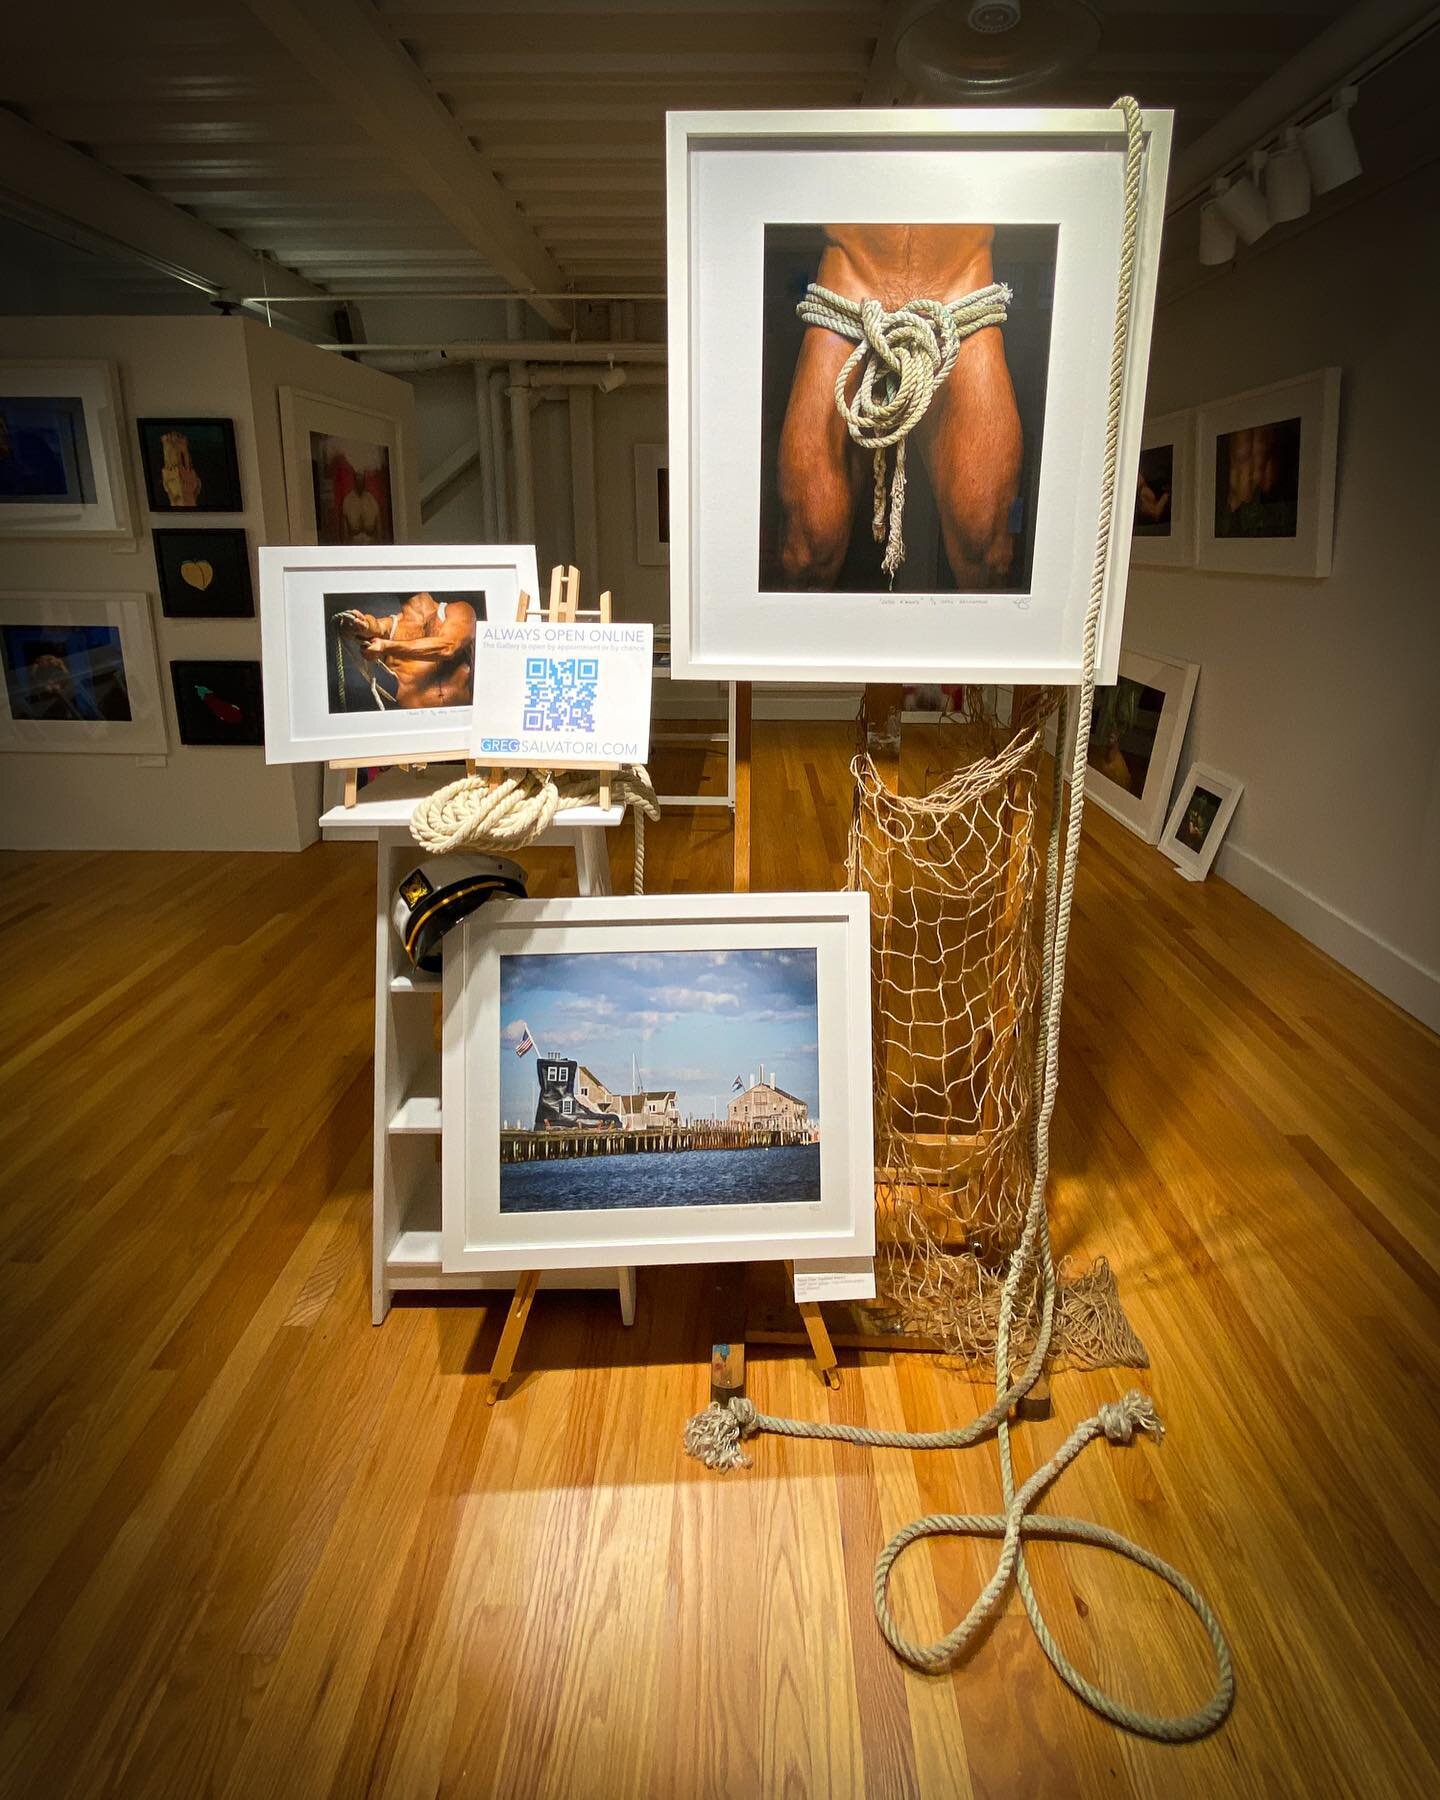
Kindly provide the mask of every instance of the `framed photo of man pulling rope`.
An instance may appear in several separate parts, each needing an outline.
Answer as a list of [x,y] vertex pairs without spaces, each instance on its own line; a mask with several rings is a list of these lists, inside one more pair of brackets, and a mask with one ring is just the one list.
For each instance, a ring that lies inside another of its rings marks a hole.
[[261,610],[267,760],[280,762],[363,758],[393,761],[469,751],[477,625],[488,618],[513,619],[521,592],[536,593],[537,572],[534,546],[326,545],[260,549]]
[[[984,110],[670,114],[668,147],[672,635],[676,676],[746,680],[1075,682],[1080,676],[1085,611],[1103,508],[1109,495],[1110,585],[1102,621],[1101,678],[1112,677],[1118,654],[1170,133],[1169,113],[1147,113],[1135,263],[1122,271],[1126,136],[1121,112]],[[1112,327],[1121,300],[1131,309],[1126,385],[1112,445],[1107,421]]]

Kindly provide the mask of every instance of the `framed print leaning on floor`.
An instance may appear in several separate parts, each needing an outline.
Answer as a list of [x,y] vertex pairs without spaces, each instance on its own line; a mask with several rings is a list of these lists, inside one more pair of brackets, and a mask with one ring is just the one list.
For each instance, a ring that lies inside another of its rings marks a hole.
[[389,761],[444,752],[469,754],[477,623],[485,619],[514,620],[520,593],[538,591],[534,546],[269,546],[259,549],[266,759],[276,762],[365,758]]
[[149,599],[145,593],[67,594],[0,594],[0,750],[93,753],[154,754],[168,751]]
[[446,1271],[540,1269],[787,1258],[873,1257],[875,1236],[871,1071],[868,896],[856,892],[522,900],[493,903],[454,931],[446,943],[443,1008],[442,1266]]
[[1086,796],[1149,843],[1157,843],[1165,820],[1199,673],[1199,665],[1129,650],[1122,651],[1117,682],[1095,688],[1087,754]]
[[[1121,111],[983,109],[670,114],[668,122],[672,643],[676,676],[743,680],[1077,682],[1102,493],[1113,327],[1122,258],[1126,131]],[[1170,134],[1169,112],[1145,113],[1140,209],[1099,672],[1112,679],[1118,655]]]

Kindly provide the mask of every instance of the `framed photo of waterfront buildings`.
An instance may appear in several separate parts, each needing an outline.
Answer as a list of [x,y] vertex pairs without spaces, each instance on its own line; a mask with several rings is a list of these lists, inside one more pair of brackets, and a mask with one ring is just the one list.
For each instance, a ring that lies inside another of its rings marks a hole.
[[873,1256],[874,1230],[868,896],[847,893],[520,900],[496,903],[464,922],[447,946],[444,983],[442,1261],[446,1271],[544,1269],[654,1263]]

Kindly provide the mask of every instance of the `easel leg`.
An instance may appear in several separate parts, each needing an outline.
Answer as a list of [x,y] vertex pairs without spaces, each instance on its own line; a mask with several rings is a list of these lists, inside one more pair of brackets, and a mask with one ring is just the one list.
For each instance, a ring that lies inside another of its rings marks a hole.
[[633,1326],[635,1318],[637,1293],[636,1271],[633,1266],[621,1266],[617,1271],[619,1300],[622,1324],[626,1328]]
[[750,682],[737,682],[734,686],[734,720],[733,743],[734,775],[734,843],[733,888],[736,893],[751,891],[751,763],[752,741],[752,690]]
[[510,1376],[539,1280],[538,1271],[524,1271],[519,1273],[507,1316],[489,1376],[489,1389],[486,1398],[487,1405],[494,1405]]
[[[838,1362],[820,1304],[814,1301],[802,1302],[797,1300],[796,1304],[803,1322],[818,1375],[824,1385],[830,1388],[838,1388],[840,1384]],[[794,1264],[787,1261],[785,1266],[792,1293],[794,1288]]]

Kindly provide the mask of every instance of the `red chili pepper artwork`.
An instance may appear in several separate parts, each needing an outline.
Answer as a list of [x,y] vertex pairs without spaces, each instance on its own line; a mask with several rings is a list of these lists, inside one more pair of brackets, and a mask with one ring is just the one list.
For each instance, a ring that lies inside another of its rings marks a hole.
[[223,724],[232,725],[240,723],[244,716],[243,709],[204,685],[197,684],[195,691],[213,716]]

